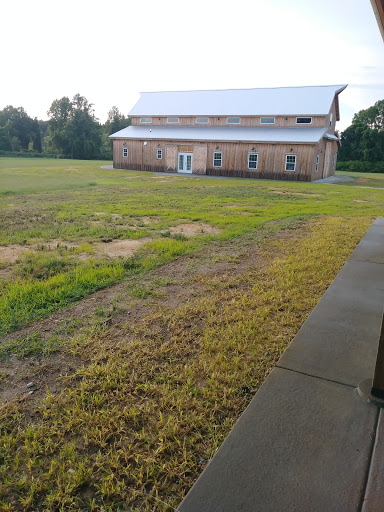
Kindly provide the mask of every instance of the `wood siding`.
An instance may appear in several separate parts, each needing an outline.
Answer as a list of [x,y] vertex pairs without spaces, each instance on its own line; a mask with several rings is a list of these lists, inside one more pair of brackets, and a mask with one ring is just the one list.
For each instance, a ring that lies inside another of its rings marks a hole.
[[[335,132],[335,127],[337,119],[337,115],[335,101],[332,104],[332,106],[329,114],[327,117],[327,132],[330,133],[334,134]],[[331,128],[329,125],[330,117],[332,113],[332,123]]]
[[[196,117],[179,117],[179,123],[167,123],[167,117],[152,117],[152,123],[140,123],[140,117],[132,117],[132,126],[169,126],[173,127],[182,126],[198,126],[202,127],[223,126],[229,126],[233,127],[240,126],[244,127],[261,126],[293,127],[298,126],[325,127],[329,127],[329,115],[325,116],[311,116],[310,114],[303,116],[306,117],[312,117],[312,124],[308,125],[296,125],[296,117],[303,117],[302,115],[294,116],[261,116],[264,117],[275,117],[275,125],[264,124],[260,124],[260,116],[242,116],[240,124],[226,124],[227,117],[209,117],[209,124],[196,124]],[[334,115],[336,121],[336,112]]]
[[[114,167],[120,169],[173,172],[177,172],[177,153],[187,146],[193,149],[193,172],[200,174],[271,179],[281,179],[299,181],[310,181],[323,177],[323,168],[325,148],[325,144],[281,144],[231,143],[172,141],[146,141],[147,145],[141,140],[116,139],[114,143]],[[296,154],[296,171],[285,171],[285,154]],[[248,153],[258,153],[258,166],[256,170],[248,168]],[[213,154],[216,150],[222,152],[222,168],[213,167]],[[330,158],[332,167],[333,148],[337,149],[337,143],[331,142]],[[163,149],[163,159],[157,159],[157,149]],[[315,170],[317,153],[320,158],[318,173]],[[123,158],[123,148],[128,148],[128,156]],[[328,172],[332,173],[332,169],[328,167]]]

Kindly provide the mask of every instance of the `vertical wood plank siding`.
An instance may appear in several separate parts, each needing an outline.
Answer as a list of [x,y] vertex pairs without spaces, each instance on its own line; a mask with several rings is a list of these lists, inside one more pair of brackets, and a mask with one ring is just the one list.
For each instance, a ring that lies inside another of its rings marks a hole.
[[[213,117],[209,117],[209,124],[196,124],[196,117],[179,117],[179,124],[174,123],[170,124],[167,123],[167,117],[152,116],[152,124],[147,123],[143,124],[140,123],[140,117],[132,117],[131,120],[133,126],[196,126],[204,127],[221,126],[241,126],[246,127],[259,126],[296,127],[296,116],[262,116],[265,117],[275,117],[275,125],[260,125],[260,116],[241,116],[241,123],[238,125],[233,124],[229,125],[226,123],[227,119],[227,116]],[[329,126],[329,116],[312,116],[308,113],[308,117],[312,117],[312,122],[310,126],[315,127]],[[334,109],[334,117],[336,120],[336,112]],[[300,125],[304,127],[309,125]],[[333,110],[334,108],[334,101],[333,103]]]
[[[276,143],[264,144],[256,143],[210,142],[155,140],[148,140],[144,146],[144,140],[116,139],[112,142],[114,146],[114,167],[120,169],[167,172],[172,171],[177,171],[177,153],[187,147],[193,150],[193,172],[210,175],[270,179],[280,179],[296,181],[309,181],[322,178],[326,148],[324,140],[317,144],[282,144]],[[296,171],[285,171],[285,157],[287,153],[296,155]],[[251,151],[258,153],[258,167],[255,171],[248,169],[248,155]],[[213,154],[216,150],[222,152],[222,168],[213,167]],[[330,142],[333,151],[329,150],[331,168],[332,166],[332,157],[337,148],[337,143]],[[318,173],[315,170],[317,153],[320,157]],[[162,159],[157,159],[157,149],[162,149]],[[128,148],[128,156],[123,158],[123,148]],[[333,174],[332,167],[328,173]],[[205,157],[206,169],[203,163]]]

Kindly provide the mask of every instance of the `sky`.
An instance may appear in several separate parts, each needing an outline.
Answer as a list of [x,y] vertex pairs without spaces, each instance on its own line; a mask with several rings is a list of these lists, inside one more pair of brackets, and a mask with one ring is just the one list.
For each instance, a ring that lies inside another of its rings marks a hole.
[[18,0],[17,2],[3,1],[0,6],[0,46],[1,50],[0,110],[7,105],[22,106],[32,118],[47,119],[47,112],[53,100],[79,93],[94,104],[96,117],[104,123],[111,107],[115,105],[126,116],[138,99],[141,91],[217,89],[349,84],[340,97],[341,120],[336,127],[342,131],[350,124],[354,113],[373,105],[378,99],[384,99],[384,44],[369,0],[192,0],[116,0],[108,2],[97,0]]

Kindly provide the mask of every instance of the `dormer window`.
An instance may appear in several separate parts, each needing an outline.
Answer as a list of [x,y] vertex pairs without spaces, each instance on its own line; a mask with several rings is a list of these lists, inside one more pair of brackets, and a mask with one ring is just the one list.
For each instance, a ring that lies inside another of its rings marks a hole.
[[141,117],[140,119],[140,123],[146,124],[151,123],[152,123],[152,117]]
[[196,124],[208,124],[209,122],[209,118],[207,117],[196,117],[196,121],[195,119]]
[[312,122],[312,117],[297,117],[296,120],[296,124],[311,124]]
[[241,120],[241,118],[239,117],[228,117],[226,122],[228,123],[226,124],[240,124]]
[[167,123],[171,124],[175,124],[179,123],[179,118],[177,117],[168,117],[167,119]]

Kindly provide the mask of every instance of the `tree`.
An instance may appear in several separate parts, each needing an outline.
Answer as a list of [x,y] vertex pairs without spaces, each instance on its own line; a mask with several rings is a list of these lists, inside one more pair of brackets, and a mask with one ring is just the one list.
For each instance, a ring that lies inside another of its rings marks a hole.
[[100,152],[101,138],[101,128],[94,115],[93,105],[83,96],[76,94],[71,101],[66,97],[54,101],[47,113],[50,119],[49,124],[49,132],[51,143],[58,152],[69,158],[86,159],[93,159],[98,157]]
[[384,100],[380,100],[370,107],[355,114],[351,125],[341,133],[341,145],[338,160],[343,161],[354,160],[372,162],[384,161]]
[[107,120],[104,126],[106,134],[110,135],[126,127],[131,125],[131,118],[127,117],[120,113],[119,109],[114,105],[109,111]]
[[113,143],[111,139],[109,139],[109,135],[118,131],[126,127],[131,125],[131,119],[122,114],[116,106],[113,106],[108,113],[108,117],[106,122],[103,126],[102,140],[101,151],[101,157],[104,159],[112,159],[113,157],[112,151]]
[[5,151],[12,151],[12,145],[10,136],[9,131],[9,123],[7,122],[5,126],[0,126],[0,150]]
[[359,111],[354,117],[352,123],[360,123],[374,130],[384,130],[384,100],[379,100],[372,106],[367,109]]
[[0,111],[0,127],[2,132],[0,146],[2,147],[11,145],[13,151],[33,149],[38,152],[42,152],[41,139],[41,134],[37,120],[29,117],[25,110],[21,107],[16,108],[8,104],[4,109]]

